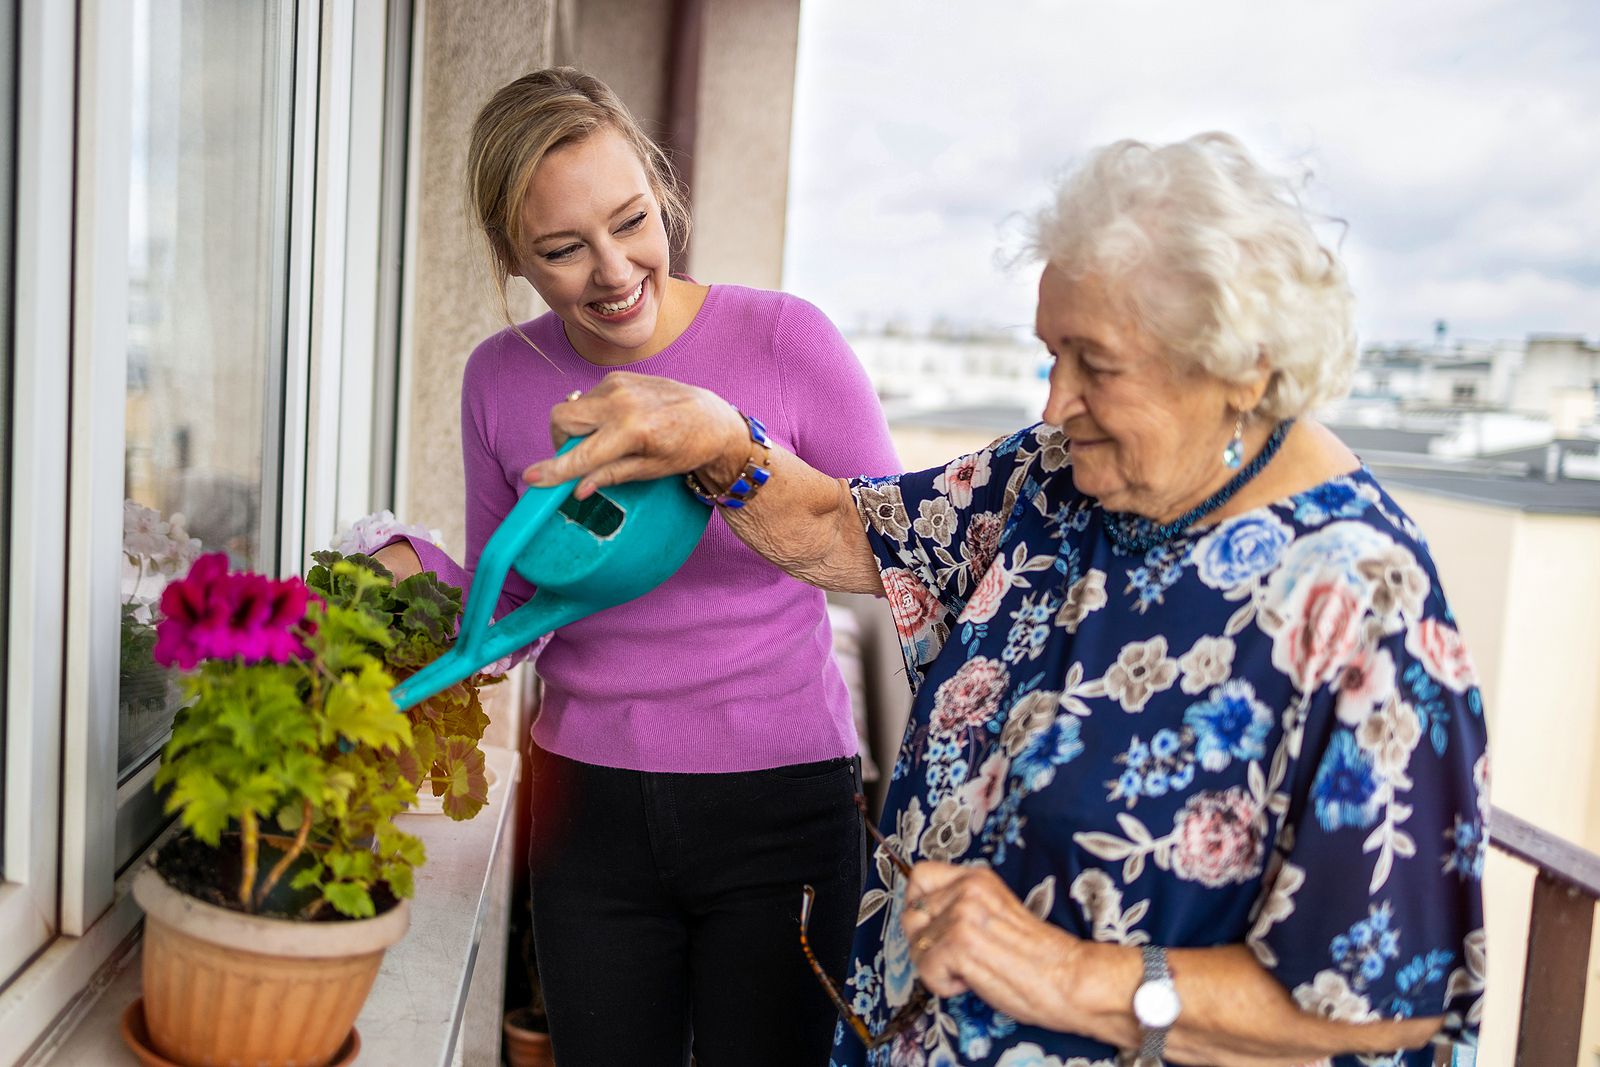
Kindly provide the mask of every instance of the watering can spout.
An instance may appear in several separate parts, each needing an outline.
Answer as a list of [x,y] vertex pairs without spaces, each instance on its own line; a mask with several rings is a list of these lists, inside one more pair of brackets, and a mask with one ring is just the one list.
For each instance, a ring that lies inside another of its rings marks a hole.
[[[391,694],[399,710],[407,710],[562,626],[650,591],[677,571],[700,541],[711,511],[697,502],[679,477],[620,485],[580,502],[571,495],[577,480],[550,488],[529,488],[489,539],[478,561],[455,647],[396,686]],[[497,621],[492,618],[506,579],[513,569],[536,587],[535,596]],[[578,445],[580,437],[565,443],[558,455]]]
[[[488,627],[482,641],[469,644],[459,638],[456,646],[398,684],[391,693],[398,710],[406,710],[483,670],[487,666],[524,648],[558,628],[585,616],[595,610],[593,606],[569,600],[556,594],[537,596]],[[472,590],[477,591],[476,578]]]

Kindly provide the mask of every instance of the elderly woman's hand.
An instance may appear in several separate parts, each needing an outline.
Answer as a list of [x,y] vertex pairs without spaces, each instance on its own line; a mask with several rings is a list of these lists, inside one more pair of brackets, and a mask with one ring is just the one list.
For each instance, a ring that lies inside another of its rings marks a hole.
[[992,1007],[1023,1023],[1057,1030],[1085,1032],[1081,1012],[1074,1010],[1072,993],[1084,953],[1093,947],[1033,914],[989,867],[924,862],[916,864],[908,882],[902,923],[920,979],[933,994],[946,998],[970,990]]
[[712,485],[728,485],[742,468],[750,448],[749,432],[741,416],[729,403],[707,390],[664,378],[614,371],[586,393],[556,406],[551,411],[552,436],[558,446],[573,436],[590,435],[568,454],[534,464],[524,471],[524,480],[534,485],[550,486],[581,477],[576,494],[582,500],[600,487],[694,471],[705,471]]

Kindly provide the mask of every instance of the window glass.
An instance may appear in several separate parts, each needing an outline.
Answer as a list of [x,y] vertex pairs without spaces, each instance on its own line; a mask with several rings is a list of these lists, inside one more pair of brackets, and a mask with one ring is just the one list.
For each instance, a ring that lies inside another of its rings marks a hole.
[[137,0],[134,14],[129,256],[129,345],[127,369],[121,696],[118,764],[125,776],[165,741],[176,705],[175,681],[150,660],[161,591],[202,552],[225,551],[234,566],[270,570],[276,554],[281,372],[282,271],[285,129],[284,50],[291,47],[276,1]]

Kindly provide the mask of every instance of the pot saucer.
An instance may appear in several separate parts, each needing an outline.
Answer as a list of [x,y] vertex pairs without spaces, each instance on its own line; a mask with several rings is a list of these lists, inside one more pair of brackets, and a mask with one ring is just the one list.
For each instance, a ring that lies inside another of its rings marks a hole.
[[[150,1040],[146,1024],[142,997],[132,1002],[123,1013],[121,1020],[121,1036],[144,1067],[181,1067],[156,1051]],[[361,1045],[358,1031],[353,1026],[347,1039],[342,1043],[328,1067],[347,1067],[356,1061]]]

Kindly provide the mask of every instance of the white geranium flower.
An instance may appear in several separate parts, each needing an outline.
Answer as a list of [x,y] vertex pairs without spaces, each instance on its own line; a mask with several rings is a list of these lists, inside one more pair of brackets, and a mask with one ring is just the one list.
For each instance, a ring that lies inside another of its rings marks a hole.
[[397,536],[407,536],[425,540],[442,549],[442,532],[436,529],[429,529],[418,524],[403,524],[391,511],[385,509],[362,517],[335,535],[333,549],[345,555],[357,553],[370,555]]

